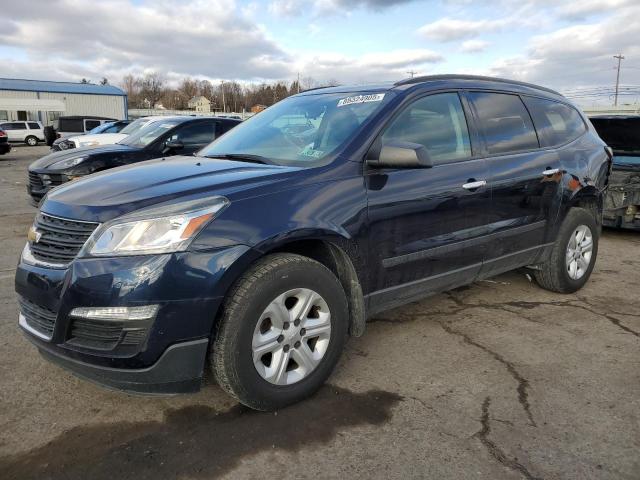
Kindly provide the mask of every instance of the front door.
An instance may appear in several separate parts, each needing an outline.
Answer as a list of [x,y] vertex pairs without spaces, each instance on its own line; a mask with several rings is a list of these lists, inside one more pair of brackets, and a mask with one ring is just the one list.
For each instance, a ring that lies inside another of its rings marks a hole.
[[168,140],[174,142],[180,142],[183,146],[178,150],[169,152],[169,154],[186,155],[191,155],[210,143],[215,139],[217,126],[215,121],[188,122],[187,124],[178,128],[169,136]]
[[397,169],[365,167],[365,179],[367,191],[370,228],[369,241],[371,272],[369,302],[369,312],[374,313],[431,293],[474,281],[481,267],[483,254],[482,238],[484,234],[491,200],[487,182],[488,173],[485,160],[475,156],[463,103],[457,92],[445,92],[422,97],[412,102],[399,113],[381,135],[380,142],[399,141],[417,143],[425,146],[434,165],[430,168]]
[[468,96],[472,104],[483,141],[487,164],[490,172],[489,179],[492,197],[489,224],[489,240],[481,276],[486,277],[524,265],[534,260],[546,241],[546,233],[556,220],[561,200],[560,179],[562,175],[559,155],[552,149],[541,149],[531,117],[520,96],[514,94],[490,92],[469,92]]

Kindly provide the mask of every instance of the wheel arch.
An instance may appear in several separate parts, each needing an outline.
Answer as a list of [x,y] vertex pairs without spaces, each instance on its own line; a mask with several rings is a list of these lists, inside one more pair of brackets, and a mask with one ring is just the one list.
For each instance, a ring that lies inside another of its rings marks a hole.
[[[222,279],[220,295],[226,296],[233,286],[247,269],[256,262],[267,255],[275,253],[291,253],[307,257],[317,261],[329,269],[339,280],[345,292],[349,308],[349,335],[358,337],[363,335],[366,322],[366,306],[362,286],[362,271],[358,267],[361,263],[360,256],[352,241],[334,232],[325,232],[321,235],[316,231],[314,236],[306,236],[299,232],[288,234],[286,238],[275,236],[268,239],[249,249],[231,266]],[[224,307],[220,306],[213,327],[213,332],[215,332]]]
[[598,226],[602,226],[602,218],[604,202],[604,194],[593,185],[589,185],[578,190],[570,197],[564,214],[566,215],[570,209],[575,207],[582,208],[590,212],[594,217]]

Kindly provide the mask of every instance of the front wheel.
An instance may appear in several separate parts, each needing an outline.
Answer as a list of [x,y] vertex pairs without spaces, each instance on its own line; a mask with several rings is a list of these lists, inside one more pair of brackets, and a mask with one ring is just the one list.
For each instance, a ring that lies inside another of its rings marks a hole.
[[338,361],[346,340],[348,328],[348,310],[346,296],[340,283],[333,273],[323,265],[309,258],[292,254],[272,254],[259,261],[240,278],[227,297],[216,335],[212,345],[211,366],[219,385],[242,403],[257,410],[275,410],[299,401],[315,392],[326,380]]
[[552,250],[551,256],[535,273],[536,282],[545,289],[561,293],[572,293],[582,288],[589,278],[594,267],[597,255],[600,230],[592,214],[587,210],[580,208],[572,208],[568,213],[560,229]]
[[34,136],[28,136],[27,138],[26,136],[25,143],[29,146],[36,146],[38,143],[38,139]]

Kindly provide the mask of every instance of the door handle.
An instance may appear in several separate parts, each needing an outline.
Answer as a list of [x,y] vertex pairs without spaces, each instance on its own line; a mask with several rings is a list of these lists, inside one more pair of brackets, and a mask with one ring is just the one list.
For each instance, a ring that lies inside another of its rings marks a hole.
[[463,188],[467,190],[474,190],[479,188],[485,186],[487,182],[484,180],[476,181],[472,179],[467,183],[463,184],[462,187]]
[[553,169],[548,168],[542,172],[543,175],[548,176],[553,175],[559,173],[560,169],[557,168]]

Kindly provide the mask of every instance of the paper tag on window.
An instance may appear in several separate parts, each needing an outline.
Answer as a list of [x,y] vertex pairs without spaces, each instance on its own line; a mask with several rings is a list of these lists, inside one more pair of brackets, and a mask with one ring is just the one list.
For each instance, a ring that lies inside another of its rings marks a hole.
[[353,104],[372,102],[377,102],[382,101],[385,95],[384,93],[380,94],[374,94],[358,95],[345,98],[338,101],[337,107],[340,107]]

